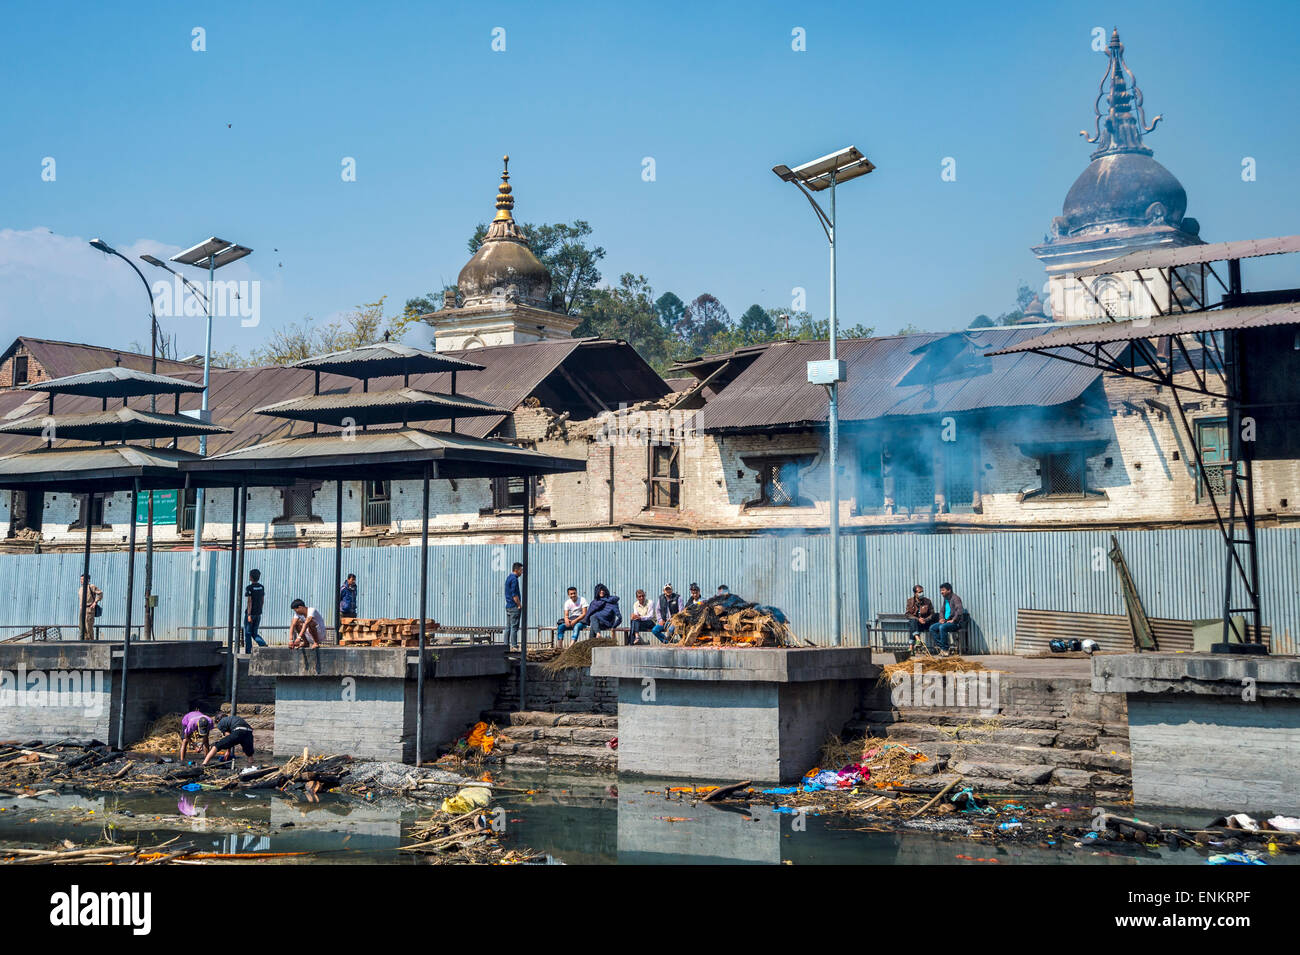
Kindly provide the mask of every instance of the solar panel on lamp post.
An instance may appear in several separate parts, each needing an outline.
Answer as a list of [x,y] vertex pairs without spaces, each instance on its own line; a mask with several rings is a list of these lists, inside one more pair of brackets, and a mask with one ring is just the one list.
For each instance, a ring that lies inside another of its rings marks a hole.
[[[832,608],[831,635],[834,646],[842,643],[839,532],[838,453],[838,384],[846,380],[845,365],[837,356],[838,323],[837,318],[836,221],[835,193],[837,184],[868,174],[876,168],[855,146],[850,146],[793,168],[783,165],[773,166],[773,172],[783,181],[793,183],[809,201],[828,239],[830,256],[829,337],[829,360],[808,362],[807,373],[809,383],[825,385],[828,393],[829,529],[831,557],[830,599]],[[830,189],[829,216],[821,207],[811,193]]]
[[[214,237],[210,238],[171,257],[170,261],[194,267],[208,267],[209,281],[205,298],[206,324],[203,371],[203,387],[199,420],[206,423],[209,418],[209,392],[213,312],[214,273],[216,269],[228,265],[253,252],[249,248]],[[193,558],[197,567],[200,556],[204,516],[205,490],[200,486],[196,492]],[[200,456],[206,456],[206,436],[200,436]]]
[[[145,568],[145,640],[152,639],[153,629],[152,582],[154,539],[154,505],[153,490],[148,490]],[[152,289],[142,272],[129,258],[97,237],[88,243],[99,252],[120,258],[133,268],[145,286],[149,297],[151,317],[151,356],[150,373],[157,374],[158,325]],[[156,395],[150,394],[150,412],[156,411]],[[134,497],[132,507],[136,506]],[[150,446],[155,443],[151,439]]]

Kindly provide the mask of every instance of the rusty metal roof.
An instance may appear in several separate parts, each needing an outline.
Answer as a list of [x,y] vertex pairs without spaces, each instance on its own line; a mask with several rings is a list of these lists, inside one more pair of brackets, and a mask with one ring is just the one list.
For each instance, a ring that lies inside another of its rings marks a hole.
[[312,357],[291,363],[290,367],[300,368],[360,378],[371,378],[423,374],[446,371],[466,371],[481,370],[483,366],[463,358],[444,353],[436,353],[393,342],[382,342]]
[[1133,252],[1094,267],[1072,273],[1079,277],[1085,277],[1151,268],[1167,268],[1280,254],[1300,251],[1300,234],[1273,238],[1241,240],[1186,246],[1157,248]]
[[[867,421],[898,416],[930,415],[1006,407],[1051,406],[1076,399],[1101,376],[1098,370],[1067,366],[1038,354],[988,359],[984,353],[1042,335],[1039,328],[1001,327],[953,333],[935,333],[840,341],[839,356],[847,365],[847,382],[839,387],[840,417],[843,421]],[[806,382],[806,362],[827,358],[826,341],[774,343],[694,416],[696,428],[714,432],[821,426],[827,419],[826,389]]]
[[20,390],[104,398],[123,398],[150,395],[168,395],[202,392],[202,384],[167,376],[153,374],[141,370],[117,366],[111,366],[73,375],[20,385]]
[[[71,376],[118,364],[122,367],[148,372],[151,366],[150,356],[131,351],[100,346],[43,339],[19,335],[0,356],[0,362],[6,360],[21,344],[51,378]],[[194,365],[170,359],[158,358],[157,363],[158,372],[170,374],[192,370]]]
[[[455,392],[510,411],[530,397],[557,411],[572,410],[574,419],[589,417],[600,411],[578,389],[596,392],[610,409],[667,394],[668,386],[625,341],[573,338],[529,344],[492,346],[450,353],[454,358],[470,353],[483,370],[458,372]],[[256,413],[256,408],[312,393],[313,371],[285,366],[266,366],[254,368],[212,368],[209,401],[212,421],[229,429],[231,434],[208,437],[208,452],[214,454],[271,439],[310,432],[311,424],[270,418]],[[33,414],[45,406],[45,396],[15,390],[0,393],[0,420]],[[497,416],[485,415],[457,421],[456,432],[481,438],[495,432],[508,417],[505,412]],[[352,378],[321,373],[321,395],[359,394],[363,384]],[[451,392],[450,372],[412,376],[410,387],[433,394]],[[100,400],[70,395],[60,401],[61,411],[69,413],[99,411]],[[0,454],[19,451],[37,445],[34,438],[0,434]],[[401,387],[401,378],[370,383],[378,387]],[[201,382],[202,368],[194,368],[181,378]],[[424,424],[431,431],[449,430],[448,421]],[[182,399],[182,405],[198,405],[197,399]],[[146,397],[133,402],[148,408]]]
[[507,410],[463,395],[432,394],[412,388],[401,388],[389,391],[308,396],[290,399],[256,409],[256,413],[281,418],[342,426],[350,421],[356,425],[386,424],[439,419],[449,417],[464,418],[488,415],[502,416]]
[[182,463],[201,459],[192,452],[168,448],[152,448],[128,445],[41,448],[0,458],[0,489],[22,489],[34,486],[41,490],[74,492],[123,490],[131,487],[135,479],[140,480],[142,489],[168,489],[181,487],[184,481],[179,469]]
[[1008,355],[1050,348],[1116,343],[1174,335],[1189,334],[1300,323],[1300,303],[1252,306],[1122,321],[1075,324],[1054,329],[1044,334],[991,351],[989,355]]
[[117,407],[96,412],[61,415],[36,414],[0,425],[0,434],[28,435],[46,438],[48,432],[52,440],[125,441],[156,438],[172,438],[229,433],[227,429],[217,425],[205,424],[192,417],[148,412],[127,407]]
[[456,434],[436,433],[421,429],[408,428],[279,438],[211,457],[187,462],[184,468],[193,483],[223,486],[245,483],[252,485],[278,485],[297,479],[343,480],[360,478],[395,479],[420,477],[426,463],[434,465],[433,477],[441,479],[549,474],[585,470],[585,460],[547,455],[500,442]]

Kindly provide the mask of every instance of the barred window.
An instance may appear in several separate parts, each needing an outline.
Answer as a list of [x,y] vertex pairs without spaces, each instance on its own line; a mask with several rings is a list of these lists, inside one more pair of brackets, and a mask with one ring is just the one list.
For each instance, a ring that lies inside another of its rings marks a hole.
[[527,479],[518,475],[491,479],[492,506],[494,510],[522,510],[527,504]]
[[1231,460],[1231,449],[1226,418],[1197,421],[1196,426],[1199,459],[1199,477],[1197,489],[1197,501],[1207,501],[1211,495],[1218,497],[1227,494],[1228,472]]
[[362,525],[368,527],[385,527],[391,524],[391,485],[389,481],[380,481],[368,480],[362,482]]
[[321,522],[322,518],[313,512],[313,502],[315,493],[321,486],[320,482],[299,481],[294,484],[280,488],[283,505],[282,514],[272,520],[275,524]]

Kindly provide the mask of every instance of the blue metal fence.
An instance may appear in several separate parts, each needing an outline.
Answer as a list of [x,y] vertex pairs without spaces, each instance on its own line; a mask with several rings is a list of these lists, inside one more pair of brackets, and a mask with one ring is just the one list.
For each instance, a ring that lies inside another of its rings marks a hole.
[[[1062,531],[944,535],[902,534],[845,536],[842,541],[843,620],[859,632],[880,612],[900,612],[913,583],[921,582],[933,595],[941,582],[950,580],[972,614],[978,650],[1011,652],[1017,608],[1123,614],[1118,578],[1108,557],[1110,532]],[[798,634],[820,642],[828,635],[830,615],[826,596],[829,539],[825,536],[772,535],[760,537],[530,543],[530,622],[548,626],[558,617],[565,588],[572,583],[587,597],[599,581],[621,596],[625,618],[638,586],[653,598],[667,582],[684,594],[690,582],[699,582],[706,597],[724,582],[741,597],[782,607]],[[1149,615],[1188,619],[1220,616],[1224,549],[1215,529],[1126,531],[1117,534]],[[508,545],[443,545],[430,547],[430,614],[445,624],[474,625],[503,622],[503,579],[520,551],[514,541]],[[0,638],[36,623],[74,627],[81,554],[0,555]],[[224,627],[227,622],[229,555],[208,550],[195,568],[189,552],[156,552],[153,589],[160,599],[154,625],[159,638],[185,636],[191,627]],[[244,570],[259,568],[268,597],[263,626],[287,625],[290,600],[300,597],[333,619],[333,548],[248,550]],[[413,617],[418,609],[418,547],[345,547],[342,571],[358,574],[360,616]],[[1259,534],[1265,623],[1273,627],[1275,652],[1297,653],[1300,633],[1300,529],[1260,529]],[[97,552],[91,556],[91,580],[106,593],[101,625],[122,626],[126,554]],[[137,554],[134,625],[143,621],[143,556]]]

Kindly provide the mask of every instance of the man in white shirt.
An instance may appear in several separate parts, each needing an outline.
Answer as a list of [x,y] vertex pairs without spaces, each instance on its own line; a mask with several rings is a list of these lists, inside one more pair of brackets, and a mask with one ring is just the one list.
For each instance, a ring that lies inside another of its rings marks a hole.
[[556,638],[558,646],[563,647],[566,629],[572,634],[573,642],[577,643],[579,631],[588,625],[586,619],[588,602],[578,594],[577,587],[569,587],[567,592],[568,598],[564,604],[562,618],[557,621],[557,631]]
[[301,599],[296,599],[290,604],[294,614],[291,622],[289,635],[290,639],[289,648],[308,647],[316,648],[322,644],[326,627],[323,615],[316,609],[307,607]]

